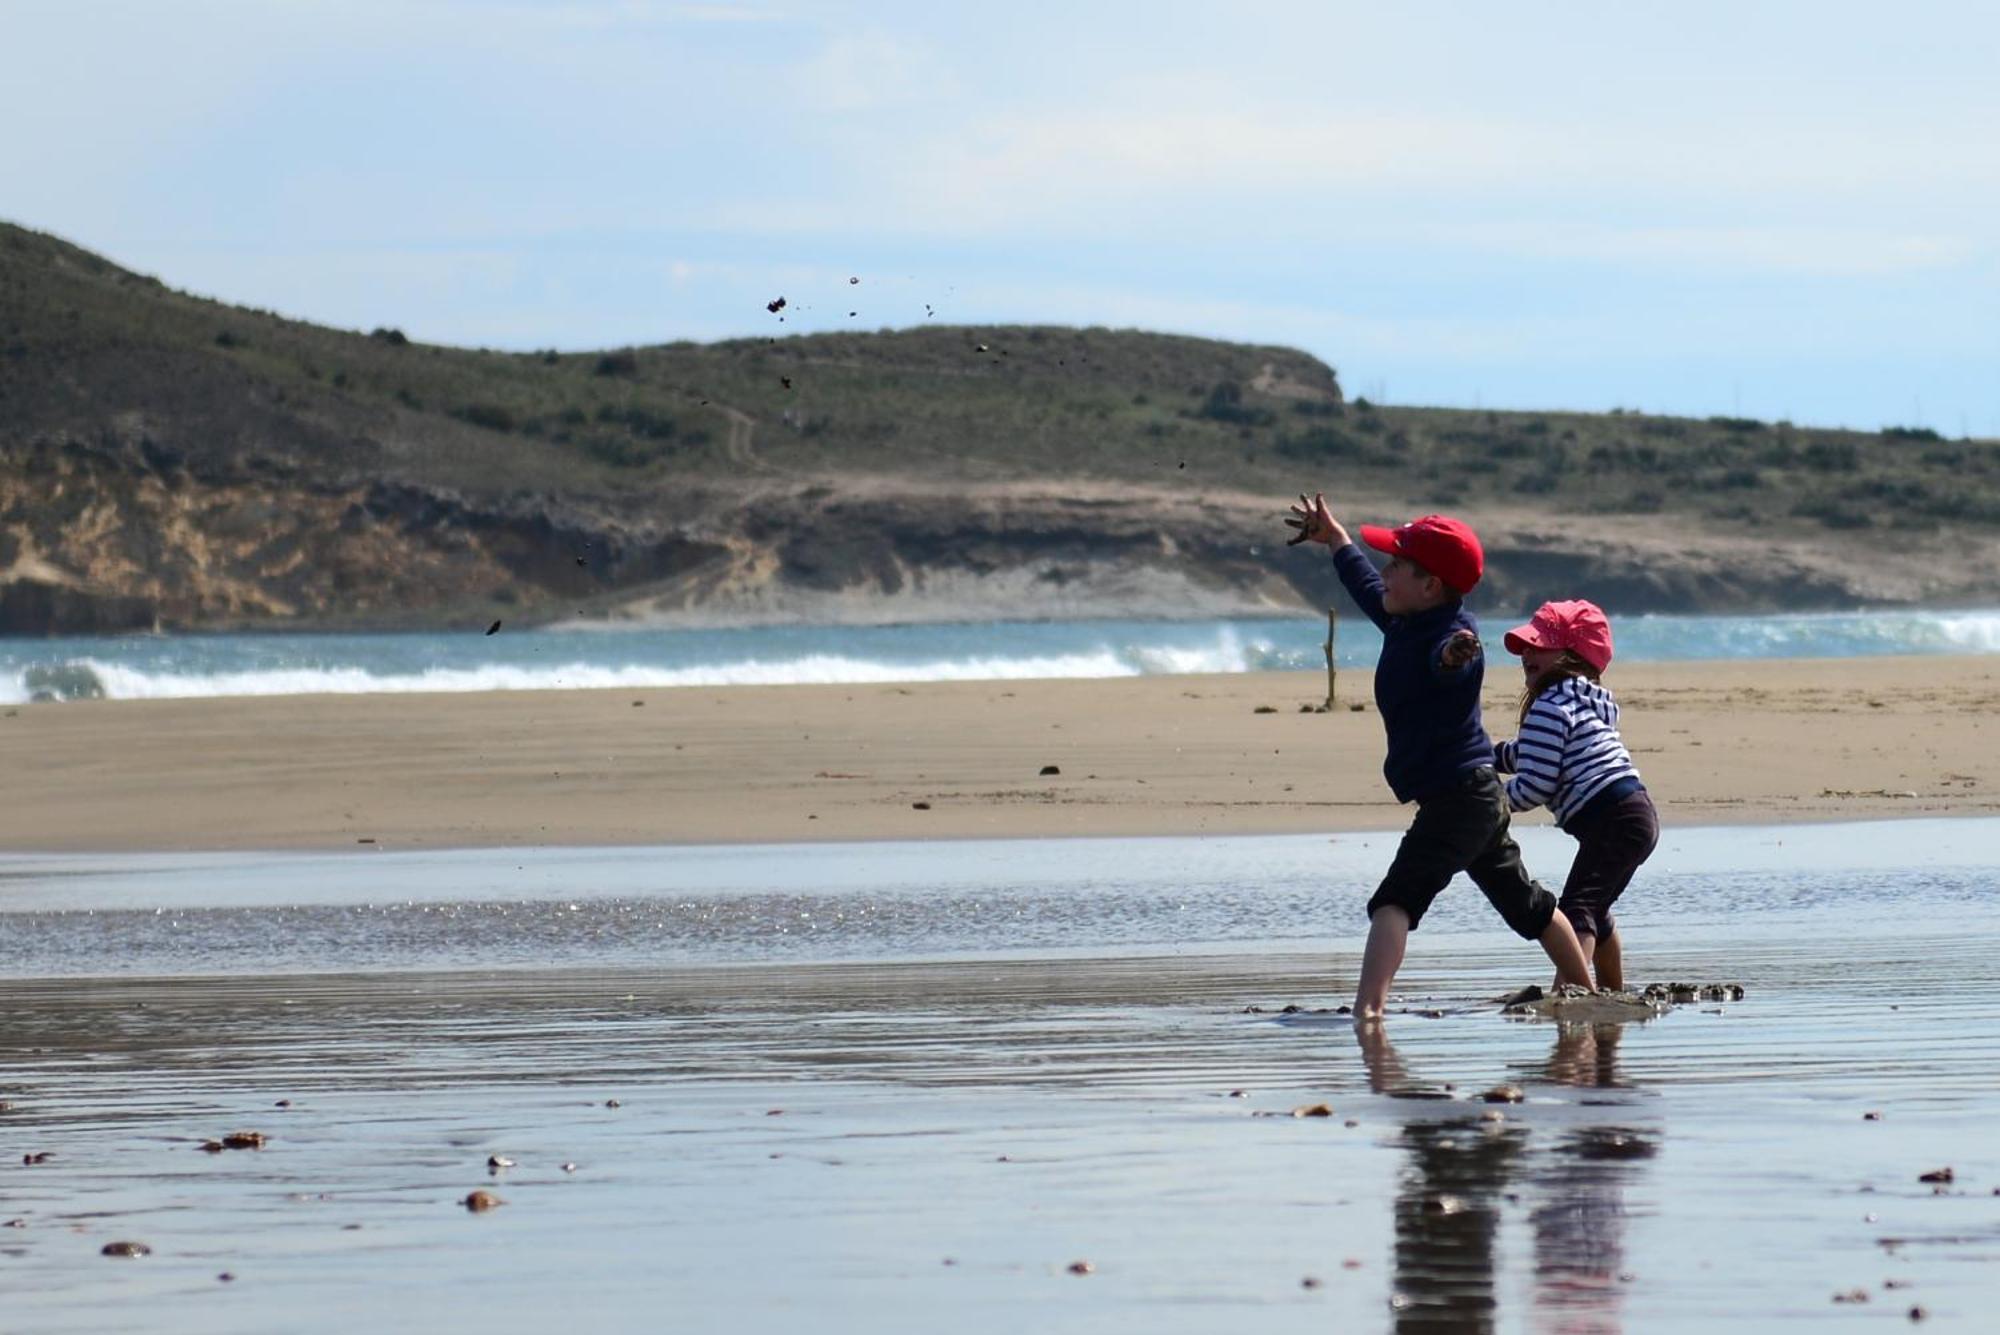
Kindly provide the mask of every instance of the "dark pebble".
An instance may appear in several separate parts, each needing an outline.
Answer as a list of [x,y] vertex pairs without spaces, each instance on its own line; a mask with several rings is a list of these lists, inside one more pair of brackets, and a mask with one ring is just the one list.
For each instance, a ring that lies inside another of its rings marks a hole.
[[912,809],[917,810],[928,810],[932,809],[930,803],[921,801],[912,802]]
[[1061,774],[1059,766],[1053,764],[1049,764],[1042,767],[1039,772],[1041,776],[1052,776]]

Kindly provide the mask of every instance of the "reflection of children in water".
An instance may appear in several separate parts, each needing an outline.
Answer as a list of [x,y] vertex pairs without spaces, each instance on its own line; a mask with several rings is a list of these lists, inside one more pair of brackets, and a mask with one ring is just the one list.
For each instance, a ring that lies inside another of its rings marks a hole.
[[[1504,1209],[1517,1182],[1531,1194],[1529,1219],[1534,1235],[1534,1329],[1573,1335],[1607,1335],[1621,1329],[1625,1188],[1657,1146],[1651,1135],[1626,1125],[1565,1123],[1550,1140],[1519,1115],[1498,1120],[1462,1113],[1405,1122],[1400,1139],[1410,1156],[1394,1202],[1394,1272],[1390,1303],[1398,1335],[1426,1332],[1492,1332],[1497,1326],[1496,1245]],[[1563,1026],[1541,1073],[1552,1083],[1599,1089],[1624,1087],[1616,1068],[1619,1027]],[[1371,1089],[1396,1098],[1449,1098],[1443,1090],[1413,1077],[1378,1025],[1356,1028]]]
[[[1534,1234],[1536,1329],[1565,1335],[1613,1335],[1622,1329],[1622,1279],[1627,1189],[1645,1161],[1658,1150],[1654,1135],[1621,1123],[1574,1126],[1562,1132],[1533,1181],[1537,1197],[1529,1215]],[[1598,1089],[1623,1087],[1617,1067],[1617,1048],[1624,1031],[1620,1025],[1562,1025],[1545,1068],[1550,1079],[1563,1084]]]

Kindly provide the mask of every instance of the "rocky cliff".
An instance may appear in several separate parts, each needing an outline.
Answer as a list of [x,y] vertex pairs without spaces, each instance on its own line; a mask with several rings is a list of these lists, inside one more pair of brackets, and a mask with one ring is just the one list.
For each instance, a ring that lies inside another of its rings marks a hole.
[[[1325,554],[1284,547],[1283,505],[1300,486],[1328,488],[1355,520],[1450,508],[1481,525],[1492,561],[1481,604],[1514,611],[1554,592],[1595,597],[1620,611],[1837,606],[1988,599],[2000,517],[1990,443],[1801,430],[1784,424],[1386,409],[1344,399],[1333,369],[1293,351],[1130,332],[1039,328],[945,329],[530,355],[422,346],[393,329],[341,332],[186,296],[52,238],[0,225],[0,633],[34,634],[229,627],[380,627],[590,618],[683,622],[1201,614],[1319,608],[1337,597]],[[1875,543],[1877,497],[1888,485],[1902,526],[1894,544]]]

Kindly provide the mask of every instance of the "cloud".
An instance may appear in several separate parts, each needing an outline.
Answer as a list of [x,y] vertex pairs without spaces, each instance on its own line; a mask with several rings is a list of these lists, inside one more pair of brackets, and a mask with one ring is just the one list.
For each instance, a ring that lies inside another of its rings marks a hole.
[[788,78],[793,95],[810,107],[838,113],[882,110],[942,102],[958,96],[963,90],[938,53],[919,43],[872,32],[866,35],[835,37]]

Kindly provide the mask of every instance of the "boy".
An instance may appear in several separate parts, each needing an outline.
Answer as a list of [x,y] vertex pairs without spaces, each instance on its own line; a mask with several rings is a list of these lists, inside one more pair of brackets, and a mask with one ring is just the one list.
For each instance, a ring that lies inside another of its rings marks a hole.
[[1588,968],[1569,920],[1556,912],[1556,898],[1526,873],[1509,830],[1509,802],[1494,770],[1494,748],[1481,722],[1479,701],[1484,669],[1475,619],[1460,602],[1483,575],[1483,552],[1474,531],[1460,521],[1432,514],[1393,530],[1363,525],[1363,540],[1392,557],[1379,575],[1318,494],[1292,508],[1293,544],[1309,541],[1327,543],[1348,594],[1385,636],[1374,678],[1375,699],[1388,736],[1384,774],[1397,799],[1419,807],[1387,874],[1367,906],[1371,924],[1354,1005],[1356,1023],[1379,1021],[1408,940],[1432,900],[1460,870],[1468,873],[1513,930],[1524,939],[1539,941],[1557,968],[1559,982],[1589,987]]

